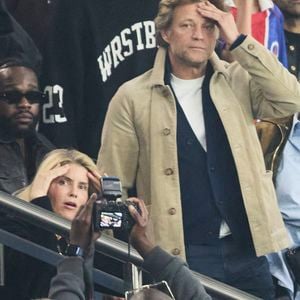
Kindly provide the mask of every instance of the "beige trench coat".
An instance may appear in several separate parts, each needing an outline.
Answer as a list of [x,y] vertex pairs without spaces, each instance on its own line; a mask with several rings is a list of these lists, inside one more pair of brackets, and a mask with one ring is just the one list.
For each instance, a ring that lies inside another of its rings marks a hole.
[[[121,178],[125,191],[136,183],[138,196],[144,200],[148,206],[154,227],[155,242],[174,255],[185,256],[181,200],[178,169],[176,137],[176,109],[175,100],[170,87],[164,84],[164,69],[166,50],[159,48],[153,69],[121,86],[111,101],[107,114],[103,131],[102,146],[99,153],[98,165],[102,171]],[[219,59],[214,52],[210,60],[215,70],[210,83],[210,93],[225,128],[232,151],[238,174],[245,207],[257,256],[280,250],[288,246],[289,242],[277,204],[274,188],[272,182],[272,173],[265,170],[264,160],[256,132],[253,119],[265,117],[282,117],[300,110],[300,89],[297,80],[282,67],[275,57],[251,37],[247,37],[244,42],[232,51],[236,62],[229,64]],[[199,201],[199,211],[202,206]]]

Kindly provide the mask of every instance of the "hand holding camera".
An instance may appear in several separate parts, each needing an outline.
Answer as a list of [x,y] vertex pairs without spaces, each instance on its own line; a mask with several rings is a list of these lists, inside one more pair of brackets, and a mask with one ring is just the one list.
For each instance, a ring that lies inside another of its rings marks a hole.
[[128,200],[124,202],[121,201],[122,191],[122,186],[120,180],[116,177],[107,177],[101,177],[101,187],[102,189],[98,196],[98,199],[94,202],[93,217],[94,231],[99,231],[103,229],[110,229],[121,230],[125,231],[130,232],[135,222],[128,209],[130,205],[134,206],[137,211],[139,211],[138,207],[135,203]]
[[[153,240],[153,234],[150,229],[149,222],[149,214],[146,207],[145,202],[137,198],[130,198],[130,200],[135,206],[129,205],[129,210],[132,216],[135,221],[135,224],[132,229],[130,235],[130,242],[132,245],[139,253],[144,259],[150,251],[155,247]],[[138,210],[134,209],[136,205],[139,208]]]
[[94,202],[93,213],[93,219],[94,231],[99,231],[103,229],[124,230],[130,233],[130,242],[137,251],[144,257],[154,248],[154,244],[150,235],[148,227],[149,222],[147,209],[143,201],[136,198],[131,198],[124,202],[120,200],[122,193],[122,186],[120,180],[116,177],[101,177],[101,185],[102,189],[98,196],[98,199]]

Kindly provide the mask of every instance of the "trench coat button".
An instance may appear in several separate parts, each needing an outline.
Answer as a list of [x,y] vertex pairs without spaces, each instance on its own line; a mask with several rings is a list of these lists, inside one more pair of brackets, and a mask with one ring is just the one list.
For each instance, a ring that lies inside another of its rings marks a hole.
[[171,215],[175,215],[176,213],[176,209],[174,208],[170,208],[168,211],[169,214]]
[[295,50],[295,46],[294,45],[290,45],[289,48],[289,50],[294,51]]
[[180,250],[178,248],[174,248],[172,251],[172,254],[175,255],[179,255],[180,254]]
[[171,131],[169,128],[164,128],[163,131],[163,135],[168,136],[166,135],[170,135]]
[[163,96],[167,98],[167,96],[168,98],[170,94],[168,89],[163,89],[162,94]]
[[174,172],[172,168],[168,168],[166,169],[165,169],[164,173],[166,173],[164,174],[168,176],[173,174]]
[[251,50],[249,51],[254,50],[255,47],[254,44],[249,44],[247,48],[249,49],[247,50]]

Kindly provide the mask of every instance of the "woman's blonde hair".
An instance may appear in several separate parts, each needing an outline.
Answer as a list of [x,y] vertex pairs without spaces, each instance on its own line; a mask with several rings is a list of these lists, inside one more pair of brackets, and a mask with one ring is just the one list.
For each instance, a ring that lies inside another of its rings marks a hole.
[[[35,177],[37,177],[41,174],[51,170],[57,166],[62,165],[74,163],[84,167],[89,171],[99,174],[99,171],[96,165],[91,158],[87,155],[83,153],[73,149],[57,149],[48,153],[43,160],[40,165],[36,173]],[[31,201],[31,191],[32,183],[30,185],[15,193],[16,196],[26,201]],[[90,186],[90,194],[96,190],[91,183]]]
[[[155,22],[156,32],[156,40],[158,45],[166,48],[169,44],[163,39],[161,35],[161,31],[168,29],[172,23],[173,18],[173,14],[176,7],[183,5],[196,3],[200,2],[204,2],[207,0],[161,0],[159,4],[159,8],[158,13],[154,21]],[[224,2],[223,0],[208,0],[219,9],[223,11],[225,11]]]

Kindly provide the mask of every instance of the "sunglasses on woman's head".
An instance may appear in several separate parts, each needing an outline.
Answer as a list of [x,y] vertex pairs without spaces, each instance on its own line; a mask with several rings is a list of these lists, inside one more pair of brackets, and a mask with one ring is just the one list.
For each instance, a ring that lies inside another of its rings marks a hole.
[[0,92],[0,100],[12,105],[14,104],[18,104],[20,103],[22,98],[25,97],[30,104],[42,104],[44,103],[47,96],[43,93],[39,91],[29,91],[25,93],[19,92],[21,91],[13,90],[15,91],[10,91]]

